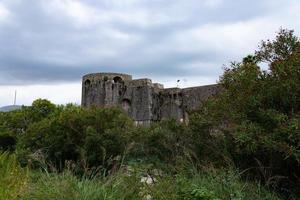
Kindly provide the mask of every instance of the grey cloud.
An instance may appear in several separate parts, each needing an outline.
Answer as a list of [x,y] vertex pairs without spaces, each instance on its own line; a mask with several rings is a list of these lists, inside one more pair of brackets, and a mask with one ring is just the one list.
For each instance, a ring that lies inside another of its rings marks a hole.
[[[183,31],[209,24],[228,24],[258,18],[269,14],[279,9],[268,0],[251,2],[244,0],[239,1],[229,0],[220,1],[219,5],[209,7],[197,0],[159,0],[151,1],[145,0],[135,1],[131,4],[120,5],[114,1],[105,0],[99,1],[88,0],[79,2],[97,11],[96,14],[116,13],[121,15],[110,20],[104,19],[91,18],[91,24],[81,24],[67,15],[61,10],[49,11],[50,1],[20,0],[5,0],[1,2],[10,10],[11,14],[8,21],[0,23],[0,84],[6,85],[13,84],[33,84],[49,82],[68,82],[78,80],[86,73],[101,71],[109,71],[130,73],[137,76],[147,74],[154,77],[173,76],[197,76],[218,77],[222,65],[231,56],[224,46],[222,50],[203,45],[201,49],[187,51],[177,44],[173,36],[179,33],[182,41],[189,40]],[[144,13],[146,17],[143,22],[139,23],[138,15],[134,19],[135,13]],[[121,19],[122,14],[133,17],[133,21]],[[190,67],[195,65],[199,67]]]

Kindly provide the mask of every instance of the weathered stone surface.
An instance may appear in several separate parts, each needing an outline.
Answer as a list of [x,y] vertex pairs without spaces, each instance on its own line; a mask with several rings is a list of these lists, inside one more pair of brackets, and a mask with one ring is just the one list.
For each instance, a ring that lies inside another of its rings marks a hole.
[[211,85],[187,88],[182,89],[178,88],[170,88],[164,89],[163,85],[158,83],[152,83],[151,79],[138,79],[132,80],[132,76],[127,74],[113,73],[96,73],[83,76],[82,89],[82,106],[88,107],[89,106],[121,106],[127,114],[138,124],[147,125],[154,121],[158,121],[172,118],[185,123],[188,119],[188,112],[195,109],[201,105],[201,102],[214,95],[220,91],[220,87],[217,85]]

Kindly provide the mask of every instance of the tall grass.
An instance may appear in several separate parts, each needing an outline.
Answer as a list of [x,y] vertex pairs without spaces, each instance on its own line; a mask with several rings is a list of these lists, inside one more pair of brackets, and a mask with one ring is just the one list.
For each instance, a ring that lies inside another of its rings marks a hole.
[[[269,191],[258,183],[252,182],[246,182],[240,178],[238,171],[230,169],[219,169],[209,168],[205,170],[197,171],[190,173],[172,173],[140,164],[136,166],[128,166],[110,175],[98,175],[91,178],[81,177],[75,176],[73,172],[67,170],[61,173],[54,172],[50,173],[46,171],[33,171],[26,168],[21,168],[17,161],[15,156],[7,153],[0,153],[0,200],[13,200],[17,199],[24,200],[117,200],[157,199],[170,200],[176,199],[185,200],[225,200],[229,199],[234,200],[250,200],[254,199],[273,200],[281,199],[274,193]],[[150,178],[152,183],[148,183],[148,181],[141,181],[141,177],[145,177]]]
[[95,177],[91,179],[85,178],[78,178],[68,171],[59,174],[55,173],[43,173],[39,172],[32,180],[31,188],[23,198],[26,200],[36,200],[40,199],[47,200],[53,199],[60,200],[120,200],[151,199],[171,200],[175,199],[198,200],[254,200],[252,199],[261,200],[277,200],[281,199],[276,194],[269,191],[258,183],[249,183],[241,180],[238,172],[231,170],[216,170],[208,172],[198,172],[193,175],[181,174],[173,175],[165,173],[164,175],[151,175],[155,183],[150,184],[141,181],[141,173],[139,172],[129,174],[126,172],[119,172],[113,175],[106,177]]
[[281,198],[275,193],[269,191],[265,188],[258,182],[247,182],[241,179],[240,175],[237,170],[229,169],[211,169],[208,171],[204,171],[194,174],[194,176],[189,178],[185,176],[178,177],[177,182],[177,189],[185,199],[196,199],[219,200],[223,199],[238,200],[251,200],[255,199],[274,200],[278,200]]
[[14,154],[10,154],[5,152],[6,153],[0,153],[0,199],[3,200],[11,200],[18,199],[22,198],[22,195],[27,191],[28,187],[28,169],[26,168],[21,168]]
[[120,174],[106,178],[102,177],[94,178],[88,179],[90,178],[81,177],[81,178],[74,176],[70,171],[66,171],[60,174],[54,173],[44,173],[40,172],[36,174],[32,181],[31,188],[23,198],[25,200],[50,200],[54,199],[59,200],[99,200],[134,199],[140,199],[139,194],[131,190],[137,186],[134,184],[138,182],[134,181],[125,181],[127,180],[124,175]]

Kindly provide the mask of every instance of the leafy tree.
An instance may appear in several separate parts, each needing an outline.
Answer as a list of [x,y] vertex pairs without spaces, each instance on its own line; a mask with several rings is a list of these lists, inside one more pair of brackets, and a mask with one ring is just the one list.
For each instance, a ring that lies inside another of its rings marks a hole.
[[48,100],[44,99],[38,99],[34,101],[33,101],[32,105],[30,108],[30,114],[29,114],[32,121],[35,122],[39,121],[47,117],[51,114],[55,112],[57,108],[56,107],[55,105]]
[[12,111],[7,113],[1,113],[0,118],[0,124],[1,124],[7,127],[16,136],[23,134],[24,134],[29,125],[44,119],[55,113],[59,111],[59,107],[53,104],[49,101],[45,99],[36,99],[32,104],[32,106],[22,106],[22,108],[17,110]]
[[[288,182],[283,177],[289,178],[289,181],[297,181],[300,174],[300,133],[299,129],[300,103],[300,41],[290,30],[280,29],[275,39],[262,42],[254,56],[251,55],[244,58],[242,62],[238,63],[231,63],[230,67],[226,68],[220,79],[220,84],[223,88],[223,93],[219,95],[216,99],[212,99],[197,113],[198,117],[198,124],[206,124],[209,131],[213,130],[217,130],[221,131],[227,140],[225,140],[233,146],[228,148],[231,152],[237,165],[243,168],[259,169],[256,171],[267,185],[284,184]],[[267,62],[269,66],[269,70],[263,70],[258,66],[262,62]]]
[[257,61],[262,62],[266,62],[270,64],[273,64],[277,62],[284,61],[290,58],[291,57],[293,57],[296,52],[299,51],[299,42],[300,42],[298,37],[294,35],[294,31],[293,30],[283,29],[281,28],[276,36],[275,40],[271,40],[263,41],[261,43],[258,50],[255,53]]

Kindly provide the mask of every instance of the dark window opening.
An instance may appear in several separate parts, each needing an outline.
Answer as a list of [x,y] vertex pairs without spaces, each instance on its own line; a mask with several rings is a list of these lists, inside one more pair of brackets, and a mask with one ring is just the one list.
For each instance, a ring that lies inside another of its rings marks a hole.
[[90,86],[91,82],[89,79],[87,79],[84,84],[86,85],[84,86],[88,86],[86,87]]
[[131,101],[128,99],[123,99],[122,102],[122,106],[123,110],[127,113],[129,113],[131,106]]
[[121,83],[122,82],[122,78],[118,76],[117,76],[113,78],[114,83]]

